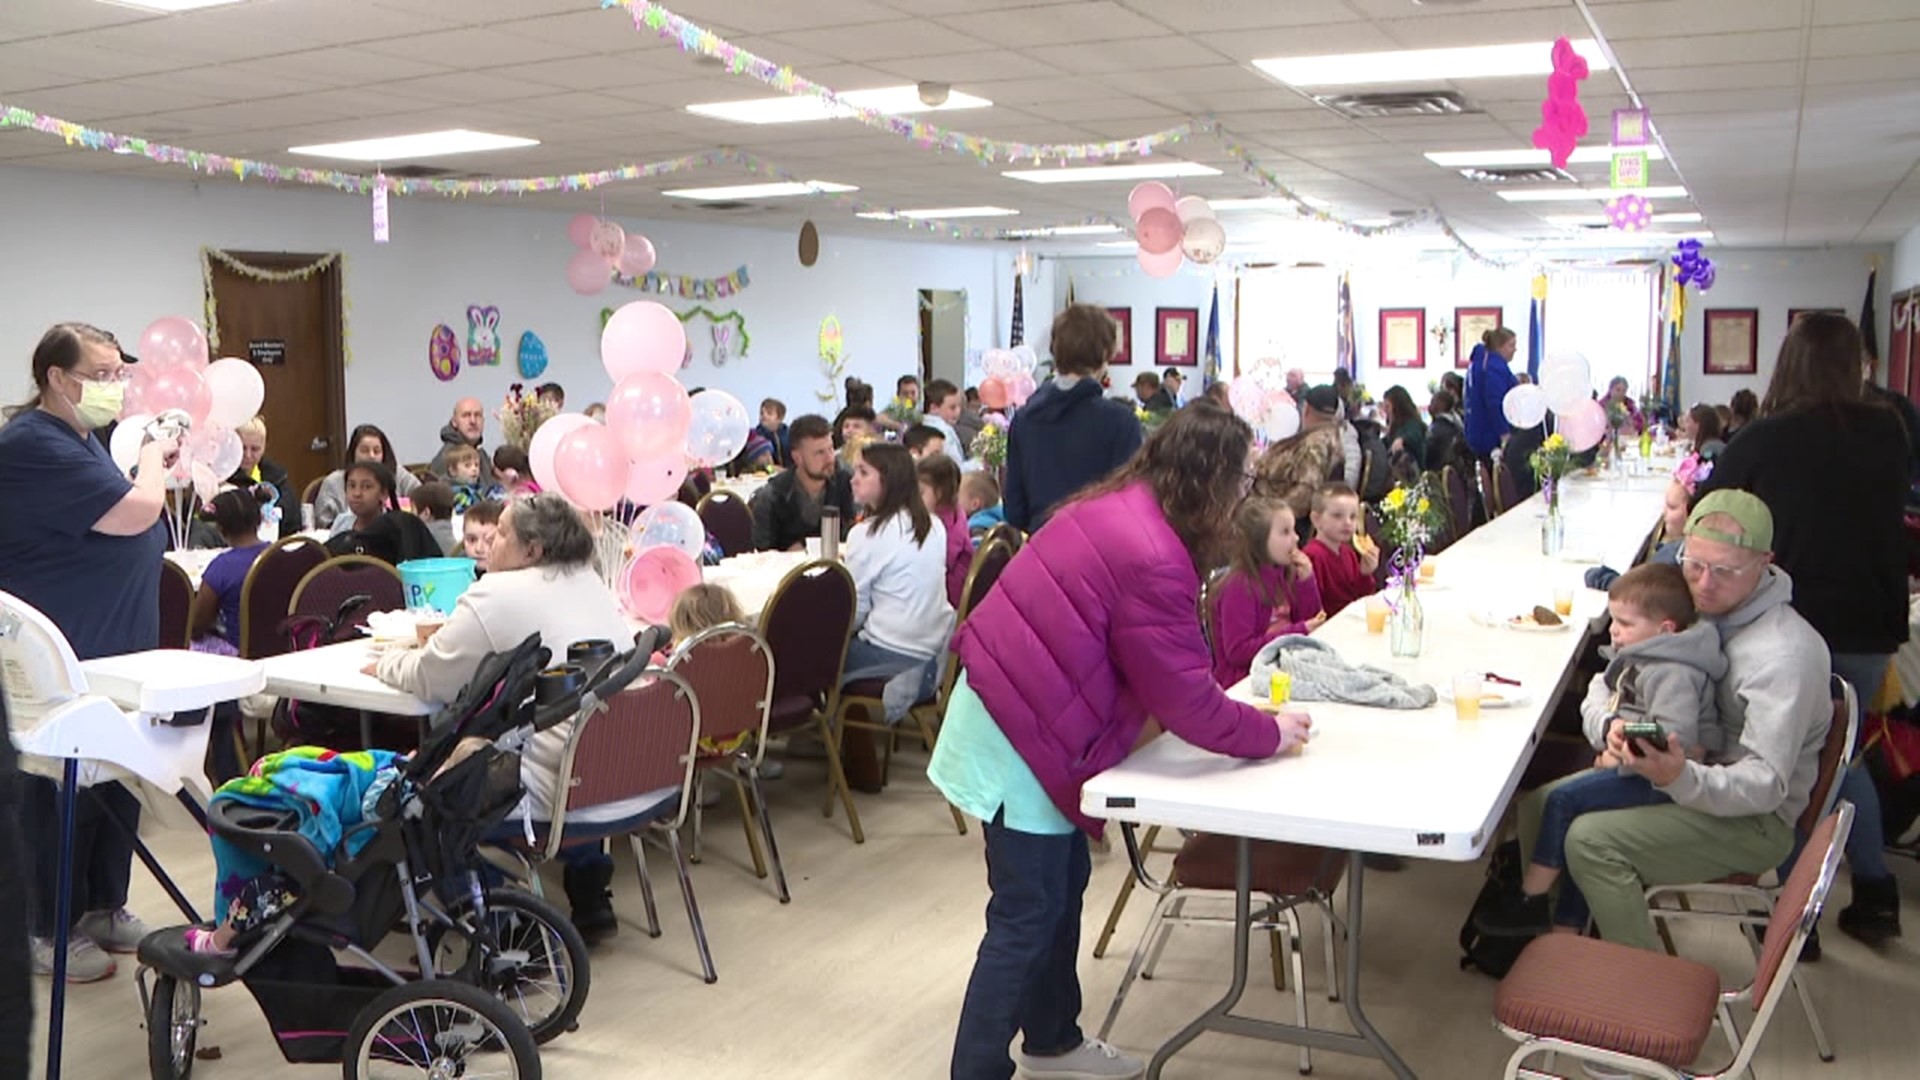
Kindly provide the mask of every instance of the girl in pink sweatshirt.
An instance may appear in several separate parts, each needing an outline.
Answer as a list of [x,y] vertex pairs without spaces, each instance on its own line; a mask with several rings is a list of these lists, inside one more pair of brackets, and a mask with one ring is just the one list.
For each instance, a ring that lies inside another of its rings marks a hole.
[[1278,636],[1309,633],[1327,620],[1311,561],[1298,545],[1293,512],[1286,501],[1249,497],[1235,515],[1231,568],[1212,590],[1211,620],[1214,679],[1225,688],[1247,677],[1252,660],[1262,646]]

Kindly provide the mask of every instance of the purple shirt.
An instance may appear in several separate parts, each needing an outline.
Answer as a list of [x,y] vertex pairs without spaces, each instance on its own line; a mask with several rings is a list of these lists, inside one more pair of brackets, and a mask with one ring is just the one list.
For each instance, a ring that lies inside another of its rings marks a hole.
[[240,606],[243,583],[253,564],[268,545],[263,542],[252,545],[225,550],[212,560],[202,576],[202,588],[213,590],[219,601],[219,615],[215,633],[238,648],[239,642]]

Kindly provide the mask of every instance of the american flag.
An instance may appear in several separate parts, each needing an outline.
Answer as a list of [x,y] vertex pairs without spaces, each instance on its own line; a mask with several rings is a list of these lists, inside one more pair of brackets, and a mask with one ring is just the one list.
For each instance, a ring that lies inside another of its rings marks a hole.
[[1358,373],[1353,313],[1348,274],[1343,272],[1338,285],[1337,304],[1337,369],[1345,371],[1357,380]]
[[1219,335],[1220,314],[1218,281],[1213,286],[1207,334],[1205,339],[1201,385],[1203,389],[1221,378],[1220,367],[1221,361]]
[[1009,346],[1017,346],[1023,344],[1024,328],[1022,276],[1016,271],[1013,299]]

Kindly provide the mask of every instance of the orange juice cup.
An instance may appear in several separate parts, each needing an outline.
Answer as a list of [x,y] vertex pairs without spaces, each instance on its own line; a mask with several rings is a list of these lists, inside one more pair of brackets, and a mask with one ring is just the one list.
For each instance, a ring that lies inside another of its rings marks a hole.
[[1420,579],[1428,581],[1432,580],[1435,576],[1437,568],[1435,564],[1430,561],[1422,561],[1419,565],[1418,575]]
[[1480,715],[1481,703],[1484,690],[1484,677],[1478,673],[1459,673],[1452,678],[1452,689],[1456,714],[1456,719],[1463,721],[1477,720]]
[[1559,588],[1554,590],[1553,597],[1554,611],[1563,618],[1572,616],[1573,609],[1574,590],[1570,588]]
[[1389,608],[1385,599],[1376,594],[1365,598],[1365,615],[1369,634],[1381,634],[1385,632]]

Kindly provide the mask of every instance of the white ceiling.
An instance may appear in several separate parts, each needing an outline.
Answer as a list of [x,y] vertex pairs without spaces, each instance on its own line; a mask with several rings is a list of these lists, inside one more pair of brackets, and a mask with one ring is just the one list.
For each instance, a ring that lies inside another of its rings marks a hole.
[[[109,130],[221,153],[288,162],[287,146],[459,126],[538,138],[541,146],[432,161],[501,177],[579,172],[734,145],[807,177],[859,184],[861,200],[902,208],[996,203],[1023,211],[1011,225],[1036,226],[1124,212],[1126,184],[1034,185],[1006,179],[965,156],[932,153],[849,120],[751,127],[686,114],[687,103],[767,96],[761,84],[700,64],[592,0],[262,0],[166,17],[91,0],[0,0],[0,101]],[[1211,114],[1285,183],[1361,219],[1435,204],[1475,243],[1516,244],[1564,234],[1540,215],[1598,212],[1598,203],[1512,204],[1420,156],[1423,151],[1526,147],[1544,89],[1539,77],[1466,80],[1452,85],[1485,111],[1457,117],[1354,122],[1255,72],[1252,58],[1591,36],[1574,0],[911,0],[673,0],[670,10],[837,90],[937,80],[994,101],[991,109],[936,114],[936,120],[977,135],[1026,141],[1077,142],[1138,135]],[[1656,210],[1698,209],[1722,245],[1761,246],[1891,242],[1920,220],[1920,0],[1587,0],[1590,9],[1674,157],[1654,167],[1654,184],[1686,182],[1697,206],[1662,201]],[[658,195],[659,188],[750,180],[744,169],[726,168],[606,189],[609,213],[786,224],[810,215],[845,231],[898,235],[900,225],[855,221],[848,210],[790,198],[728,215]],[[183,169],[74,148],[39,133],[0,130],[0,163],[183,179]],[[1184,181],[1184,191],[1219,198],[1261,195],[1211,137],[1179,145],[1174,154],[1223,168],[1224,176]],[[1630,103],[1617,74],[1597,72],[1580,90],[1599,144],[1611,110]],[[528,196],[528,201],[597,209],[597,195]],[[1605,185],[1605,164],[1571,167],[1582,183]]]

